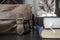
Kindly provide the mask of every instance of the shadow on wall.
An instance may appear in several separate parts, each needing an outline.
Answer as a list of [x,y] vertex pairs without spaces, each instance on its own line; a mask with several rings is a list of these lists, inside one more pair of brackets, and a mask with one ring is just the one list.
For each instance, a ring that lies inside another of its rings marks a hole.
[[60,3],[60,0],[56,0],[56,8],[55,12],[56,10],[55,14],[56,13],[59,18],[60,16],[60,5],[59,7]]
[[24,0],[0,0],[0,4],[23,4],[24,2]]

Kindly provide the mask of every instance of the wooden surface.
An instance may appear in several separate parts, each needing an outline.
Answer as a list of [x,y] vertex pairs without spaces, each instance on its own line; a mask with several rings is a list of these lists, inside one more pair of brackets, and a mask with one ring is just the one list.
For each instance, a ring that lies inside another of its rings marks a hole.
[[49,29],[44,29],[41,33],[42,38],[60,38],[60,29],[53,29],[56,31],[54,32]]

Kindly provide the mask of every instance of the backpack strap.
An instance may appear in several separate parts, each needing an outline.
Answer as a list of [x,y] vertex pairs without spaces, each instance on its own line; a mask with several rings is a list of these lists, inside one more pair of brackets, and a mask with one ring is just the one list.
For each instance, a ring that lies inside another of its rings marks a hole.
[[17,25],[17,33],[20,35],[24,33],[24,29],[23,25],[24,19],[22,18],[18,18],[16,19]]

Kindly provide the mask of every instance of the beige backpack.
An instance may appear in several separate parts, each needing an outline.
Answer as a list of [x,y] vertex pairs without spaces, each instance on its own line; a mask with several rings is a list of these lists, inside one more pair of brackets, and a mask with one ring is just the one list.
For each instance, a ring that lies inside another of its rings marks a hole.
[[22,34],[25,32],[26,32],[31,29],[29,28],[31,27],[29,21],[31,20],[32,16],[32,7],[30,5],[24,4],[0,4],[0,33],[9,33],[7,32],[15,33],[15,32],[21,35]]

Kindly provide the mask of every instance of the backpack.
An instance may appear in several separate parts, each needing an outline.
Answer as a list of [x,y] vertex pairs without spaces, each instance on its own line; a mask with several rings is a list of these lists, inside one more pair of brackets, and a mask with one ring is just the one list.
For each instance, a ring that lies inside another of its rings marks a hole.
[[0,33],[18,33],[20,35],[24,33],[25,32],[29,31],[31,27],[30,22],[32,18],[32,7],[30,5],[24,4],[0,4]]

